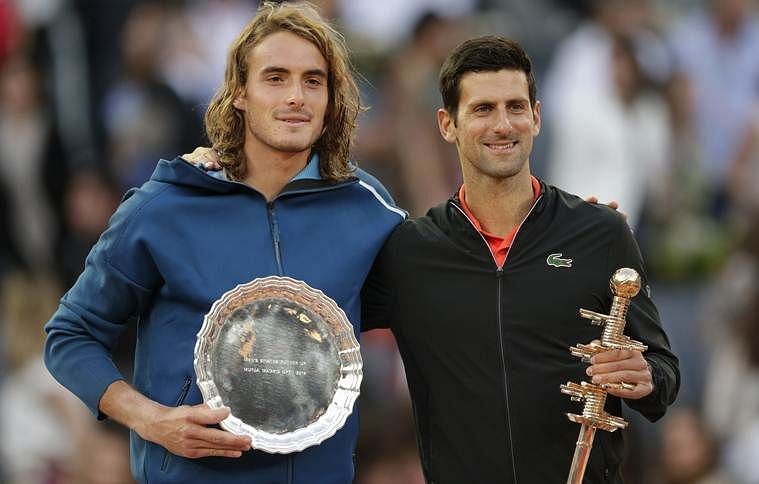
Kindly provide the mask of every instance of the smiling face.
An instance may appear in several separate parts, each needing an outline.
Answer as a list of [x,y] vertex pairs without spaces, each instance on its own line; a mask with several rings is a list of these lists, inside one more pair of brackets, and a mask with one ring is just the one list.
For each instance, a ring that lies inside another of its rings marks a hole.
[[540,131],[540,102],[531,105],[527,78],[524,72],[519,70],[503,69],[498,71],[470,72],[461,77],[459,85],[460,93],[458,111],[455,117],[445,109],[438,110],[438,120],[441,133],[446,141],[456,144],[465,180],[474,177],[486,177],[498,180],[512,177],[529,169],[528,164],[534,138]]
[[248,157],[265,157],[273,152],[291,154],[308,153],[316,140],[321,136],[328,103],[328,66],[326,60],[314,44],[290,32],[280,31],[265,37],[249,54],[248,76],[244,89],[234,101],[234,106],[244,113],[245,129],[244,151]]

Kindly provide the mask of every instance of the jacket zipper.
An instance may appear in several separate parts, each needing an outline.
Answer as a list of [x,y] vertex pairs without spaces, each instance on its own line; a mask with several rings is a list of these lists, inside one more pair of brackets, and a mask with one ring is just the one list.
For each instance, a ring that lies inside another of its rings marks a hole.
[[503,266],[497,268],[496,274],[497,280],[497,308],[498,344],[503,371],[503,390],[506,408],[507,417],[507,431],[514,483],[518,483],[516,471],[516,463],[514,453],[514,448],[512,434],[510,411],[510,403],[508,383],[507,368],[503,338],[502,298],[502,286]]
[[273,246],[278,275],[283,276],[284,274],[281,255],[279,232],[278,225],[274,209],[273,201],[267,203],[267,207],[268,219],[272,236]]
[[[284,275],[281,253],[279,230],[274,207],[274,200],[267,203],[267,210],[275,257],[277,268],[277,275],[282,276]],[[293,455],[288,455],[286,459],[287,465],[287,478],[286,482],[289,484],[293,483],[294,465],[294,459]]]
[[466,219],[479,235],[491,255],[496,266],[497,292],[497,311],[498,345],[502,367],[503,389],[507,417],[506,426],[510,455],[512,464],[513,482],[518,483],[511,424],[510,404],[508,378],[503,335],[502,298],[502,286],[503,268],[516,238],[524,223],[528,218],[542,197],[542,193],[534,201],[528,212],[518,226],[513,238],[512,243],[507,250],[506,257],[503,265],[499,265],[485,238],[461,207],[452,202],[452,204]]
[[277,267],[277,276],[284,276],[283,264],[282,262],[280,238],[279,230],[274,205],[275,201],[283,196],[327,191],[340,188],[353,182],[343,184],[324,188],[312,189],[296,190],[288,192],[283,192],[278,195],[271,201],[267,203],[267,210],[268,220],[272,237],[273,248]]
[[[189,392],[190,387],[192,380],[190,376],[186,376],[179,396],[174,406],[177,407],[181,406],[184,402]],[[166,468],[168,464],[170,454],[168,450],[164,449],[164,451],[160,468],[161,472],[165,472]]]
[[[345,187],[354,183],[358,183],[358,179],[354,179],[342,183],[325,187],[309,188],[289,191],[285,190],[280,193],[271,201],[267,202],[267,209],[268,219],[272,235],[273,246],[277,267],[278,275],[283,277],[284,273],[282,261],[278,225],[276,220],[274,208],[274,202],[283,196],[329,191]],[[261,195],[258,191],[242,182],[230,180],[221,180],[211,177],[215,181],[240,185]]]

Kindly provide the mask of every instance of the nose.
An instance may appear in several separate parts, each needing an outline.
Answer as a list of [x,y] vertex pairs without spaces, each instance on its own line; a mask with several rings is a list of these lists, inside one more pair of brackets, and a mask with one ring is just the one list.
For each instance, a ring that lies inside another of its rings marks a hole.
[[302,85],[298,82],[294,82],[290,88],[287,98],[287,102],[288,106],[296,108],[302,107],[304,103],[304,93]]
[[507,133],[511,130],[512,126],[510,121],[509,114],[504,107],[500,107],[497,111],[496,117],[496,122],[493,129],[497,133]]

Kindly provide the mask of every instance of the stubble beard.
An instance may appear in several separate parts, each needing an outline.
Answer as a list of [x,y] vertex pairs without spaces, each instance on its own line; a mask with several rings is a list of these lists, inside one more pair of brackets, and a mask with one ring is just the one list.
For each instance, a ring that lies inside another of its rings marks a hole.
[[297,133],[286,133],[284,129],[280,131],[276,129],[261,131],[257,129],[255,123],[249,122],[248,134],[256,139],[260,143],[274,150],[286,153],[297,153],[305,151],[311,148],[313,144],[309,139],[304,139],[303,134]]
[[523,171],[528,161],[526,156],[520,152],[515,154],[510,158],[505,160],[499,159],[486,153],[481,153],[480,163],[473,168],[483,176],[498,181],[502,181],[514,177]]

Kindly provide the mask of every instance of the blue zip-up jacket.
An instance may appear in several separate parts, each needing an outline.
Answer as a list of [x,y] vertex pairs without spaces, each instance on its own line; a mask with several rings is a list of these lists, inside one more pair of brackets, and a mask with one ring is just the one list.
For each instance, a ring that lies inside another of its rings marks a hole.
[[[360,329],[360,291],[373,260],[390,232],[405,216],[378,181],[359,169],[349,181],[335,183],[318,179],[318,157],[313,155],[306,168],[271,202],[249,186],[216,178],[180,158],[160,161],[149,182],[129,192],[87,258],[85,269],[74,286],[64,295],[58,309],[46,326],[45,362],[54,377],[78,396],[97,416],[100,397],[111,383],[123,378],[109,355],[132,316],[139,318],[133,386],[148,397],[167,406],[202,403],[193,368],[193,352],[197,333],[211,304],[230,288],[263,276],[284,275],[301,280],[331,296],[346,313],[358,337]],[[353,412],[342,429],[319,445],[294,454],[282,455],[250,450],[239,459],[219,458],[184,459],[132,433],[131,460],[133,476],[141,482],[308,483],[350,483],[354,473],[352,457],[358,430],[357,412]]]

